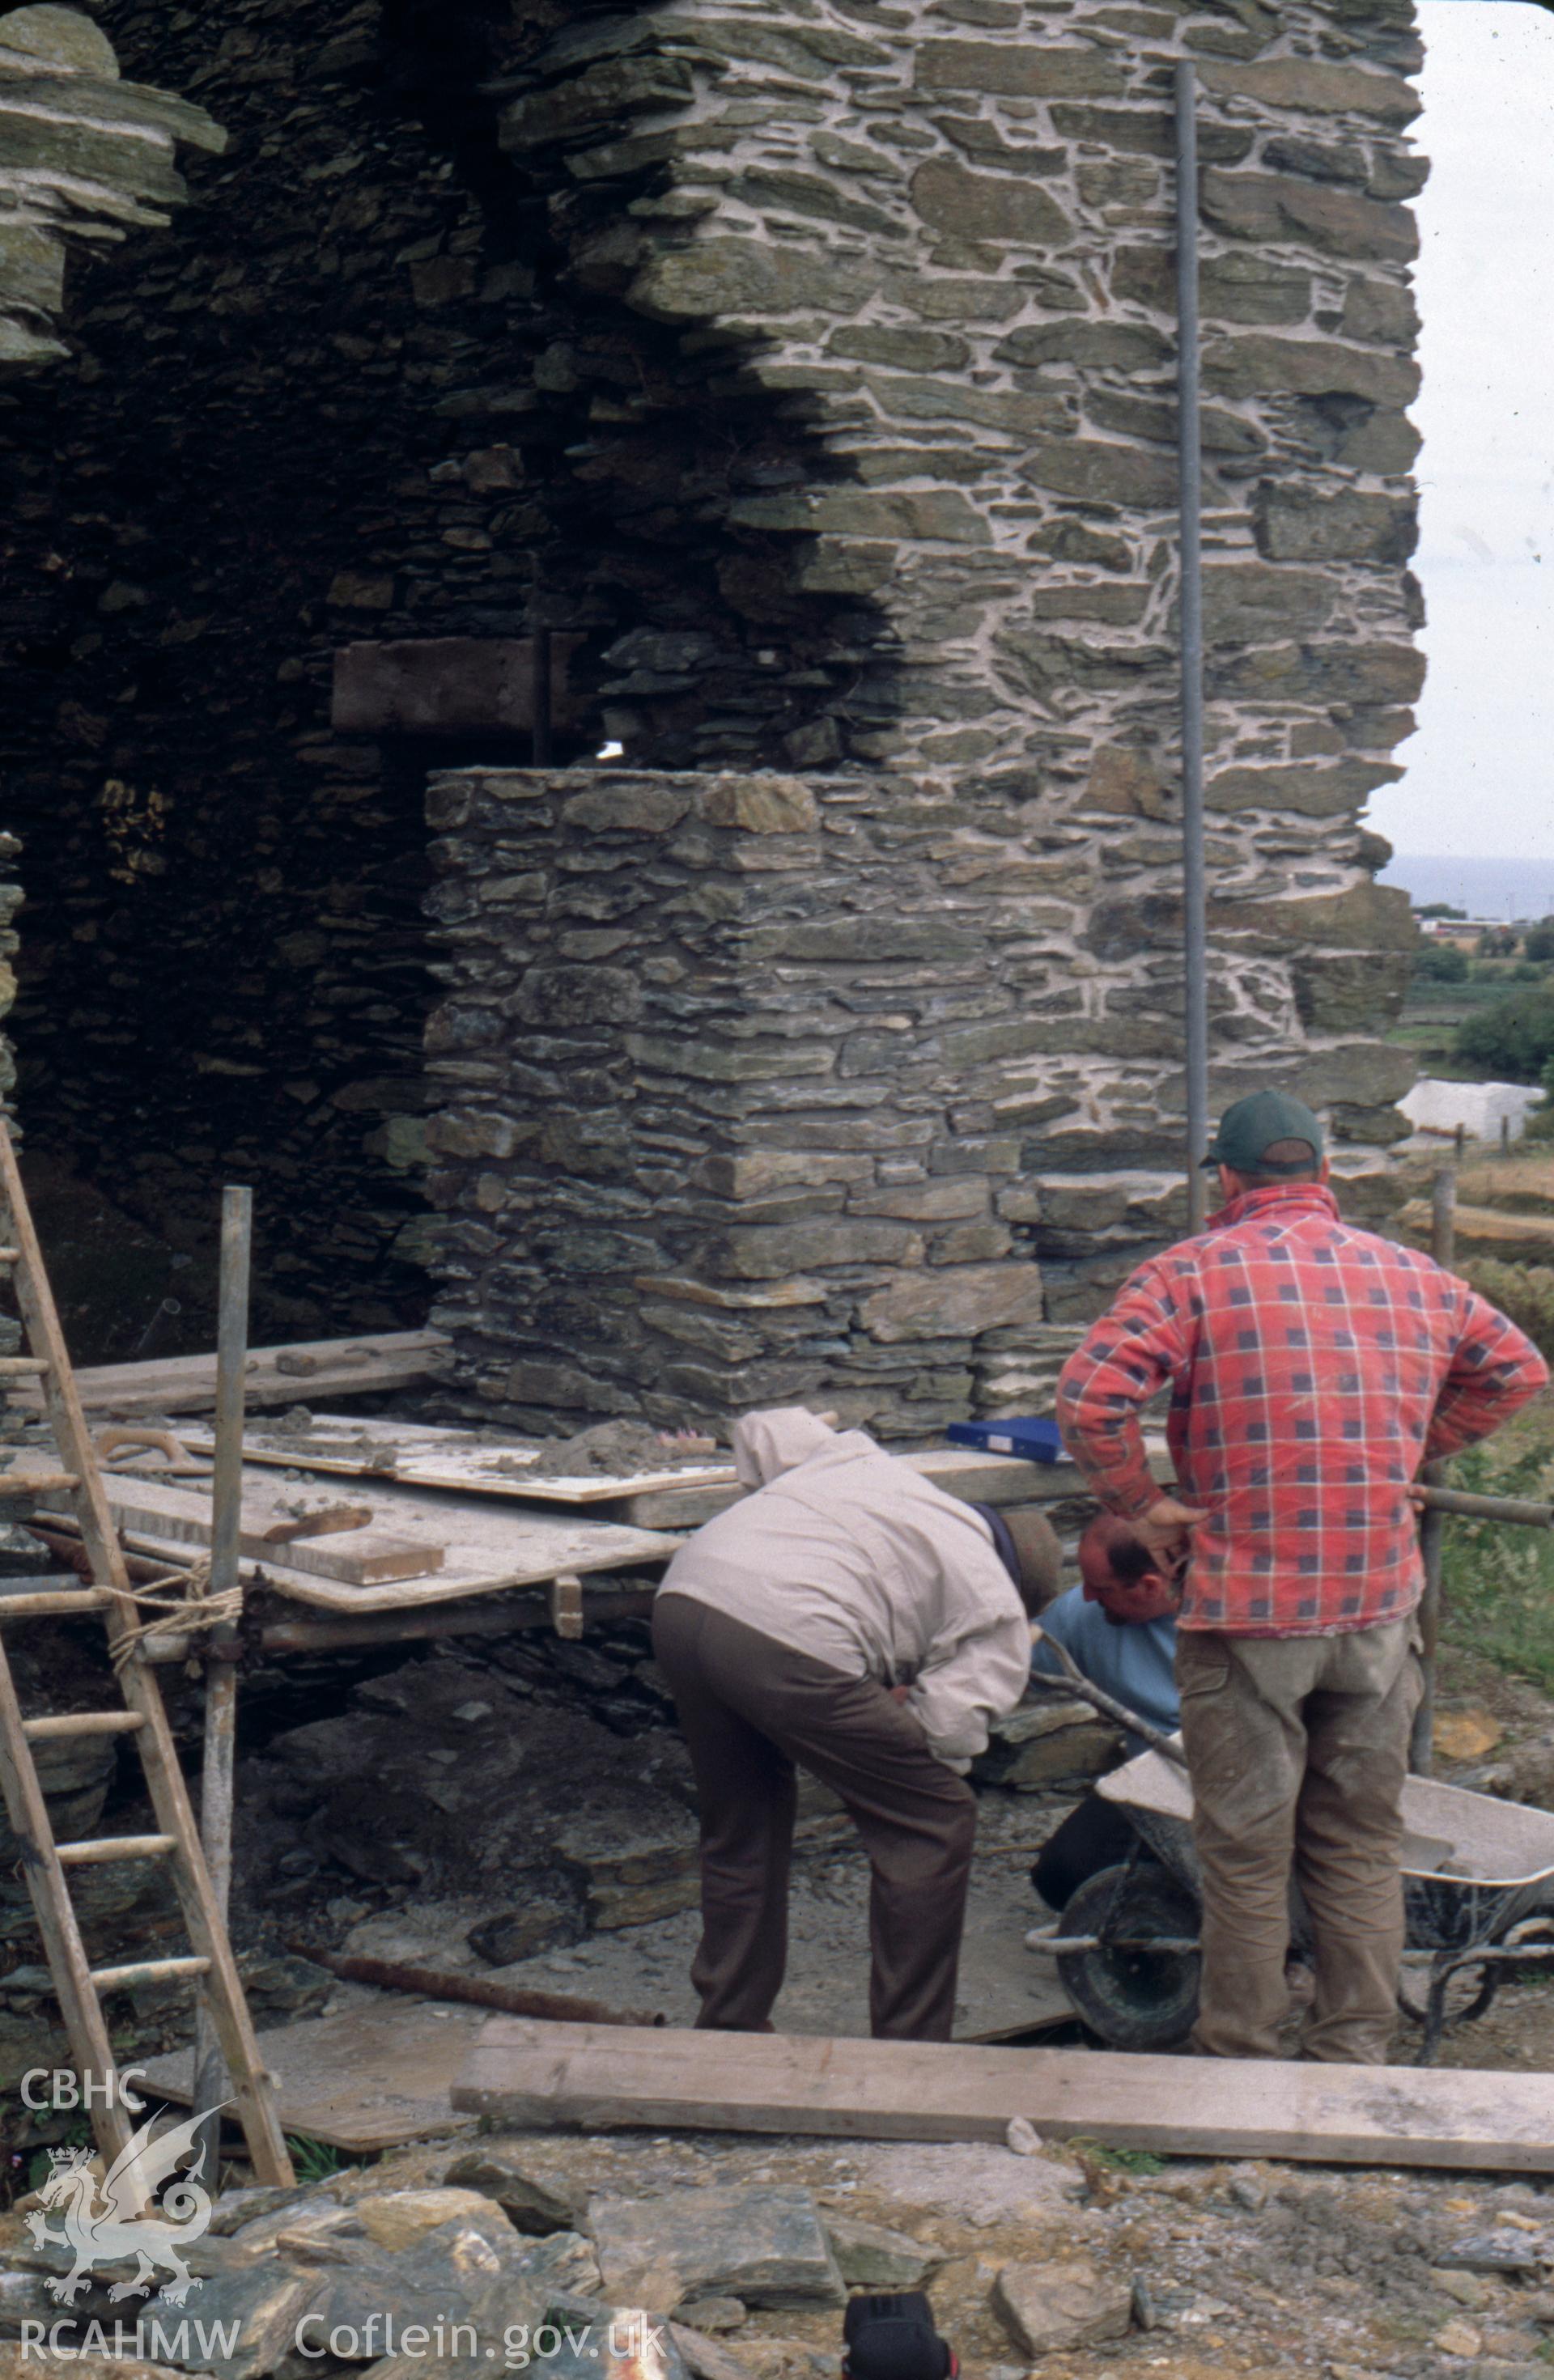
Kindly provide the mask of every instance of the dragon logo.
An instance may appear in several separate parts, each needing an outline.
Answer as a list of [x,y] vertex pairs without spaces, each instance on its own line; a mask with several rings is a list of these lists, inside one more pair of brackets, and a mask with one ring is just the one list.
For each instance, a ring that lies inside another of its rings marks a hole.
[[[199,2116],[153,2138],[151,2122],[135,2133],[103,2179],[92,2168],[91,2152],[85,2148],[50,2151],[53,2170],[40,2192],[42,2205],[26,2217],[36,2248],[64,2248],[75,2258],[71,2273],[46,2284],[57,2301],[70,2305],[85,2289],[94,2266],[138,2260],[136,2277],[109,2289],[111,2302],[150,2294],[159,2267],[171,2276],[160,2292],[168,2305],[180,2306],[200,2281],[188,2270],[184,2253],[204,2235],[211,2219],[212,2199],[201,2184],[205,2157],[204,2145],[188,2172],[176,2172],[206,2119]],[[145,2213],[158,2186],[167,2181],[158,2213]],[[49,2228],[49,2214],[62,2211],[63,2231]]]

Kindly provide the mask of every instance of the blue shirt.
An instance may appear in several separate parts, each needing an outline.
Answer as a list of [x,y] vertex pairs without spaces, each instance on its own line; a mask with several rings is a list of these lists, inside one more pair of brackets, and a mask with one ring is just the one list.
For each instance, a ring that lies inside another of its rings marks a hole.
[[[1040,1627],[1069,1652],[1081,1670],[1095,1684],[1159,1730],[1174,1731],[1180,1724],[1180,1703],[1173,1672],[1176,1624],[1169,1616],[1143,1624],[1113,1623],[1100,1605],[1086,1600],[1082,1587],[1075,1586],[1059,1597],[1038,1615]],[[1061,1665],[1050,1647],[1039,1644],[1033,1648],[1032,1670],[1034,1675],[1062,1677]]]

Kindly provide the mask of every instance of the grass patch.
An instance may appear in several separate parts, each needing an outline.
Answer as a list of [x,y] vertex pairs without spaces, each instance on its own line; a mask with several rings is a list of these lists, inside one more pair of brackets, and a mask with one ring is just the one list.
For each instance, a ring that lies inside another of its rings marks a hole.
[[343,2170],[346,2161],[339,2148],[307,2135],[287,2135],[286,2142],[297,2182],[303,2185],[318,2183]]
[[1073,2136],[1065,2144],[1081,2157],[1106,2170],[1135,2175],[1159,2174],[1167,2169],[1165,2159],[1152,2152],[1107,2144],[1087,2137]]
[[[1554,1694],[1554,1531],[1452,1517],[1445,1523],[1442,1565],[1442,1632],[1448,1643],[1483,1656],[1505,1670]],[[1540,1399],[1538,1410],[1503,1440],[1466,1451],[1451,1464],[1449,1485],[1469,1492],[1549,1500],[1554,1498],[1554,1418]]]
[[1533,1340],[1545,1356],[1554,1363],[1554,1266],[1501,1262],[1493,1258],[1473,1257],[1461,1269],[1472,1287],[1504,1313]]

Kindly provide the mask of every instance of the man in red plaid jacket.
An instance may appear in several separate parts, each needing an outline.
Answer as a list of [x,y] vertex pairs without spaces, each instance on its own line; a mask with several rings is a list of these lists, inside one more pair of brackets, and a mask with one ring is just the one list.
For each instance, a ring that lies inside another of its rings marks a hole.
[[[1291,1874],[1300,1885],[1317,1941],[1317,1986],[1302,2040],[1305,2055],[1332,2062],[1386,2061],[1403,1939],[1401,1802],[1420,1678],[1415,1609],[1424,1587],[1412,1487],[1422,1465],[1489,1435],[1548,1382],[1542,1355],[1509,1319],[1424,1255],[1345,1224],[1330,1192],[1318,1121],[1298,1100],[1262,1091],[1227,1110],[1209,1154],[1226,1202],[1203,1231],[1141,1266],[1063,1368],[1057,1407],[1064,1441],[1103,1505],[1128,1517],[1159,1556],[1185,1561],[1176,1661],[1204,1893],[1203,1973],[1196,2046],[1221,2057],[1277,2056],[1290,1998],[1285,1982]],[[1160,1495],[1144,1454],[1139,1408],[1168,1382],[1173,1390],[1167,1432],[1183,1500]]]

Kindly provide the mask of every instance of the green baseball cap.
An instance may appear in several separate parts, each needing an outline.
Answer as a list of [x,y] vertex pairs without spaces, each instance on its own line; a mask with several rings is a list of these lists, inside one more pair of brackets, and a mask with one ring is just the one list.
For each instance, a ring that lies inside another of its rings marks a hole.
[[[1273,1176],[1300,1174],[1323,1156],[1323,1130],[1316,1115],[1298,1099],[1270,1089],[1240,1099],[1226,1110],[1202,1164],[1206,1168],[1221,1164],[1242,1173],[1265,1172]],[[1274,1145],[1290,1139],[1309,1144],[1311,1158],[1295,1160],[1270,1161],[1264,1153]]]

